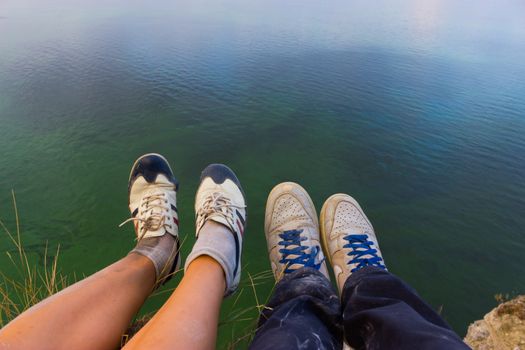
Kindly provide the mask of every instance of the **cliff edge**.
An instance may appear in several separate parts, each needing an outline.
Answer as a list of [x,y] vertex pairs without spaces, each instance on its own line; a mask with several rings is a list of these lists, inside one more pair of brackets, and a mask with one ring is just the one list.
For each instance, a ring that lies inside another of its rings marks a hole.
[[464,341],[475,350],[525,350],[525,295],[522,295],[501,304],[484,316],[483,320],[479,320],[470,325]]

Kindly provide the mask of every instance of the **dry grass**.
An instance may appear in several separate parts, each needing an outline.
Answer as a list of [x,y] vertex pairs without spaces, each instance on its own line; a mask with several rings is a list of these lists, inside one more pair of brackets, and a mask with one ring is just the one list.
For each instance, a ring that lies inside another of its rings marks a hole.
[[[67,277],[60,272],[58,261],[60,250],[59,245],[53,257],[49,255],[47,244],[45,248],[43,265],[36,259],[36,255],[28,254],[24,248],[20,226],[20,220],[14,191],[12,191],[12,198],[15,221],[15,226],[14,230],[8,228],[6,224],[0,219],[0,238],[3,230],[12,245],[11,249],[5,252],[9,261],[8,267],[4,265],[0,271],[0,329],[33,305],[65,288],[69,285]],[[273,282],[273,275],[271,269],[252,275],[248,272],[241,282],[229,312],[224,316],[219,325],[222,328],[233,325],[231,339],[225,347],[227,349],[233,349],[246,348],[256,332],[258,315],[265,307],[267,300],[262,301],[257,292],[257,286]],[[136,318],[122,339],[122,346],[146,324],[153,314],[149,314]],[[241,297],[250,293],[253,301],[248,308],[240,305]],[[161,290],[157,294],[170,294],[174,288]]]
[[[219,328],[227,325],[246,324],[246,326],[238,332],[244,335],[240,336],[233,332],[233,327],[230,340],[226,347],[228,350],[233,349],[246,348],[253,338],[257,329],[258,316],[263,309],[266,308],[267,300],[262,303],[256,287],[262,284],[266,284],[275,279],[271,270],[267,270],[252,275],[247,272],[247,277],[241,281],[238,292],[228,315],[219,323]],[[248,307],[240,307],[238,303],[241,297],[245,293],[251,293],[255,302]]]
[[[47,244],[44,253],[44,262],[43,266],[29,257],[23,246],[21,235],[19,216],[14,191],[12,191],[12,197],[16,228],[14,234],[0,219],[0,226],[7,236],[13,246],[13,250],[5,252],[10,262],[10,266],[4,266],[0,272],[0,328],[9,322],[17,316],[40,301],[68,286],[66,277],[59,272],[58,268],[59,246],[49,265],[49,257]],[[9,275],[5,272],[9,270]]]

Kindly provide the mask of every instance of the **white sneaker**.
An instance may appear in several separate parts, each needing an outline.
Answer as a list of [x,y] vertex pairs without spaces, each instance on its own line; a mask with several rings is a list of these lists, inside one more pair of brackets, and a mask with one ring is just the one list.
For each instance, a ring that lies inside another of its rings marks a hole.
[[317,215],[314,205],[307,192],[298,184],[291,182],[286,182],[275,186],[268,197],[265,216],[265,231],[271,267],[277,282],[285,275],[303,267],[310,267],[318,270],[329,278],[323,253],[321,248]]
[[352,273],[366,266],[374,266],[386,269],[372,225],[355,199],[348,195],[344,194],[335,194],[326,200],[322,208],[320,218],[320,223],[321,235],[325,251],[327,252],[329,260],[333,268],[339,290],[341,293],[345,282]]
[[[225,296],[232,294],[237,288],[240,280],[241,270],[241,259],[243,236],[246,226],[246,200],[239,181],[233,171],[225,165],[219,164],[211,164],[202,171],[200,186],[197,191],[195,203],[197,240],[193,249],[185,264],[187,268],[192,260],[201,255],[208,255],[215,259],[222,267],[225,273],[226,281],[226,289]],[[209,220],[223,225],[227,230],[212,232],[202,229]],[[207,233],[202,236],[201,231]]]
[[178,188],[178,183],[166,159],[158,154],[151,153],[143,155],[136,160],[131,170],[128,187],[129,195],[129,208],[132,216],[120,225],[121,226],[128,222],[134,222],[135,231],[137,236],[137,247],[131,252],[143,255],[151,259],[155,266],[157,277],[157,284],[166,282],[180,265],[181,259],[179,248],[178,216],[176,202],[176,192]]

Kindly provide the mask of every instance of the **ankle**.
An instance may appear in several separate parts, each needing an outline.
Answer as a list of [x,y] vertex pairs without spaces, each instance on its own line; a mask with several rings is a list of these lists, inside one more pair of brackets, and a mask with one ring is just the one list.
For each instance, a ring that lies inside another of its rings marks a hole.
[[198,234],[197,240],[191,252],[186,261],[186,274],[190,269],[195,271],[196,267],[206,266],[208,270],[211,265],[220,269],[221,277],[225,282],[225,295],[230,294],[234,283],[236,260],[237,259],[236,252],[235,234],[225,225],[209,220],[203,226]]
[[192,261],[188,267],[186,271],[186,275],[194,275],[202,279],[203,277],[208,280],[217,281],[221,284],[224,291],[226,288],[226,277],[224,271],[222,267],[213,257],[206,255],[201,255]]
[[177,257],[179,248],[178,243],[176,238],[169,234],[158,237],[150,237],[141,239],[137,244],[137,245],[129,254],[129,256],[140,256],[150,261],[154,265],[157,282],[163,283],[170,278],[176,264],[178,259]]

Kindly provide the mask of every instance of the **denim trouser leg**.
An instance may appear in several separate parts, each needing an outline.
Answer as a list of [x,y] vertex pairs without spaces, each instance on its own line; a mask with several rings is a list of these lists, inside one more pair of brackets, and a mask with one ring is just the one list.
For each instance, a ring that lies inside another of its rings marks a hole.
[[267,349],[271,350],[316,349],[342,349],[342,334],[340,301],[333,287],[327,278],[315,269],[303,268],[283,277],[281,281],[276,284],[273,295],[260,317],[257,332],[249,349],[256,350]]
[[257,332],[250,348],[255,350],[266,349],[272,350],[289,349],[340,349],[342,345],[342,330],[348,343],[356,350],[369,349],[469,349],[438,314],[418,296],[412,288],[395,276],[384,270],[373,267],[368,267],[355,272],[346,282],[343,290],[342,309],[336,294],[329,281],[318,271],[311,269],[301,269],[283,278],[277,285],[268,305],[261,315]]
[[425,302],[421,299],[413,289],[397,277],[382,269],[374,267],[367,267],[352,274],[344,286],[342,299],[343,303],[343,319],[345,338],[353,348],[359,349],[469,349],[440,316]]

